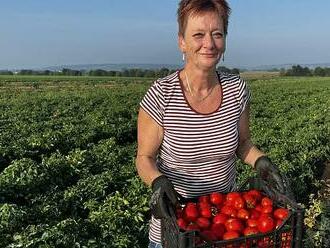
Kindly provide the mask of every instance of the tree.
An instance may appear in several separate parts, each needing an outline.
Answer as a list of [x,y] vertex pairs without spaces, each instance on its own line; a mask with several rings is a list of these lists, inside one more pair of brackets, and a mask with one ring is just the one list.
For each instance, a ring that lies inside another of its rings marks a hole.
[[11,75],[15,74],[11,71],[8,70],[4,71],[0,71],[0,75]]
[[288,69],[285,75],[288,76],[311,76],[312,74],[309,68],[308,67],[304,67],[304,68],[299,65],[295,65],[290,69]]
[[22,75],[32,75],[33,73],[33,71],[31,70],[24,69],[22,70],[17,74]]
[[155,77],[155,71],[153,70],[146,70],[144,76],[144,77],[148,77],[153,78]]
[[238,74],[239,76],[240,73],[238,68],[233,68],[231,71],[232,74]]
[[169,69],[167,68],[161,68],[159,72],[158,73],[159,78],[160,77],[164,77],[168,75],[169,75]]
[[231,73],[231,70],[228,68],[224,66],[220,66],[216,68],[218,69],[217,70],[221,72],[227,73]]
[[108,71],[108,76],[116,76],[116,71]]
[[74,70],[66,68],[63,68],[62,71],[62,75],[71,76],[81,76],[82,74],[82,72],[78,70]]
[[326,70],[325,69],[320,67],[316,67],[314,71],[314,75],[317,76],[325,76],[326,74]]
[[128,69],[124,69],[122,72],[122,76],[127,77],[129,77],[130,73]]
[[89,73],[89,75],[94,76],[107,76],[108,72],[104,70],[100,69],[96,69],[98,70],[91,70]]
[[145,71],[141,69],[137,69],[136,74],[135,76],[138,77],[144,77]]
[[235,68],[231,69],[224,66],[221,66],[217,67],[217,69],[218,71],[230,74],[239,74],[240,72],[238,68]]
[[325,72],[325,76],[330,76],[330,68],[324,68]]
[[51,75],[51,71],[50,70],[46,70],[40,73],[44,74],[42,75]]

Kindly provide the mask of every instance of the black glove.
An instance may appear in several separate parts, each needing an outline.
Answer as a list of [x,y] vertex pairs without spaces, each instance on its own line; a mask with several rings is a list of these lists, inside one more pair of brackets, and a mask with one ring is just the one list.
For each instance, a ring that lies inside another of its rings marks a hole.
[[255,164],[255,168],[259,177],[263,180],[270,186],[282,194],[285,194],[285,188],[283,180],[280,174],[280,172],[277,166],[275,166],[267,156],[261,156],[256,160]]
[[173,185],[168,179],[165,175],[162,175],[153,180],[152,185],[151,185],[153,193],[151,197],[150,204],[151,212],[155,218],[159,219],[164,218],[169,218],[171,217],[169,208],[172,208],[174,211],[174,207],[178,204],[178,194],[175,190]]

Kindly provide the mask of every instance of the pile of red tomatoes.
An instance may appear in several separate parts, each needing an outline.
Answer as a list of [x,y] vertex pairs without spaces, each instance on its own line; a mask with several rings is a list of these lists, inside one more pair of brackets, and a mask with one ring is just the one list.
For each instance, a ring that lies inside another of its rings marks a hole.
[[253,189],[245,192],[231,192],[226,194],[215,192],[208,195],[200,196],[197,202],[189,202],[182,207],[178,207],[176,210],[177,223],[180,229],[185,230],[195,230],[199,231],[201,235],[212,241],[227,240],[245,236],[254,235],[254,234],[271,232],[281,225],[289,215],[289,210],[285,208],[275,207],[272,200],[263,194],[259,190]]

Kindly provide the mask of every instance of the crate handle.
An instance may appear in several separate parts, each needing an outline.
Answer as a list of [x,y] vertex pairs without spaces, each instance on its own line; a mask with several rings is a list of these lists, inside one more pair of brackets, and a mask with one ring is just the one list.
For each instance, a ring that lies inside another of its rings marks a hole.
[[214,241],[211,240],[199,231],[196,232],[199,234],[199,235],[203,240],[204,241],[208,244],[206,245],[212,245],[212,242]]

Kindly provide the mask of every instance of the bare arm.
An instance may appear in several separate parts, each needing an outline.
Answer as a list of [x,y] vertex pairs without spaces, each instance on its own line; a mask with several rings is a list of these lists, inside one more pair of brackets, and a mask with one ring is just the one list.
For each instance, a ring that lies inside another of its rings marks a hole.
[[240,118],[239,123],[239,145],[236,152],[238,157],[245,163],[250,164],[253,168],[257,159],[265,154],[261,151],[252,143],[250,134],[249,123],[249,117],[250,107],[251,106],[247,105]]
[[138,118],[138,148],[136,160],[136,166],[138,173],[141,178],[143,182],[150,186],[153,180],[157,177],[161,175],[156,165],[156,157],[161,143],[163,139],[163,128],[147,114],[144,110],[140,108]]

